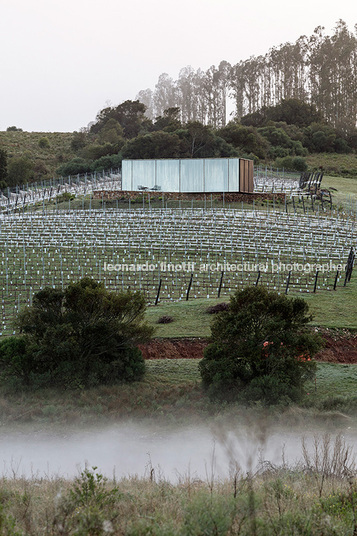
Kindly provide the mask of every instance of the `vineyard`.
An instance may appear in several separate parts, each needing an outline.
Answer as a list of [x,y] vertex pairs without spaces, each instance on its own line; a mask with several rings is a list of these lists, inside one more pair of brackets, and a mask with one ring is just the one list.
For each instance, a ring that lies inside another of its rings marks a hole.
[[0,331],[2,335],[13,333],[12,322],[19,309],[32,303],[33,294],[45,286],[65,286],[70,282],[87,276],[103,282],[107,288],[140,290],[145,293],[149,304],[198,298],[224,296],[247,285],[265,285],[280,292],[307,293],[336,290],[345,284],[345,267],[352,247],[356,244],[357,232],[354,218],[340,215],[336,212],[290,212],[281,207],[269,207],[268,202],[265,209],[250,207],[213,209],[209,208],[147,208],[125,210],[117,208],[86,209],[11,211],[3,214],[0,223],[0,294],[1,300]]

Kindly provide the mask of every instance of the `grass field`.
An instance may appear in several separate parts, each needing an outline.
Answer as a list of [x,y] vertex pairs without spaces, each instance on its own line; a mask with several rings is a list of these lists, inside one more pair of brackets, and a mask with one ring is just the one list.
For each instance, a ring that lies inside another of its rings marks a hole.
[[326,153],[315,153],[307,156],[306,159],[309,168],[317,170],[322,167],[326,175],[332,175],[336,177],[346,176],[357,177],[357,155],[353,153],[348,154]]
[[[1,483],[2,495],[1,520],[3,533],[10,536],[25,535],[98,535],[114,534],[130,536],[227,536],[231,535],[250,536],[319,536],[353,535],[357,528],[355,515],[356,485],[343,475],[341,464],[335,464],[332,473],[323,470],[308,471],[309,464],[314,467],[314,460],[306,459],[303,471],[302,466],[268,467],[258,475],[244,475],[237,470],[223,481],[212,481],[209,474],[205,480],[196,479],[189,474],[180,478],[178,485],[172,484],[163,477],[158,477],[153,469],[143,479],[135,476],[118,480],[107,480],[95,469],[87,468],[72,482],[61,478],[43,479],[3,478]],[[323,464],[323,452],[315,462],[318,466]],[[340,457],[344,456],[346,449],[342,441]],[[333,460],[331,453],[324,462],[331,464]],[[331,440],[331,450],[336,443]]]
[[[249,412],[253,416],[264,415],[265,409],[259,406],[253,406],[247,409],[242,406],[233,404],[226,406],[210,400],[201,388],[201,381],[198,367],[199,359],[159,359],[146,362],[147,372],[141,381],[126,385],[105,386],[83,390],[83,389],[64,390],[56,389],[43,389],[33,392],[9,386],[0,390],[0,421],[2,425],[21,426],[25,424],[58,424],[71,426],[111,422],[129,418],[163,419],[167,422],[183,423],[195,419],[201,420],[214,415],[230,419]],[[357,419],[357,365],[348,365],[325,363],[319,363],[315,380],[306,384],[304,396],[299,406],[269,408],[271,418],[285,419],[293,424],[312,422],[317,418],[329,420],[330,424],[341,422],[341,412]]]
[[[229,302],[228,297],[217,299],[200,299],[170,303],[162,303],[157,306],[148,307],[146,315],[149,323],[155,327],[155,337],[208,337],[210,333],[210,324],[212,320],[212,315],[207,314],[206,310],[210,306],[220,302]],[[348,286],[340,288],[335,291],[321,291],[315,294],[300,294],[308,303],[313,318],[312,325],[329,328],[340,329],[346,328],[352,331],[357,330],[357,315],[356,311],[357,295],[357,276],[355,271]],[[175,320],[171,323],[165,324],[158,324],[157,322],[161,316],[171,316]]]

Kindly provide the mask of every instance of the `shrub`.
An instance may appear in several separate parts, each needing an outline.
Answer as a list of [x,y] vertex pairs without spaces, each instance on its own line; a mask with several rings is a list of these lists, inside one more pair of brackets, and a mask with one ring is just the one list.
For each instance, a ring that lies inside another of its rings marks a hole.
[[7,175],[7,153],[5,150],[1,149],[0,150],[0,182],[4,182],[4,186],[2,187],[5,187],[5,183]]
[[287,156],[283,158],[277,158],[276,161],[276,166],[279,168],[283,168],[287,170],[298,171],[306,171],[308,167],[306,162],[304,158],[300,156],[293,157],[289,156]]
[[130,382],[141,378],[145,369],[143,357],[136,345],[140,342],[146,342],[154,330],[143,321],[146,306],[144,297],[138,293],[126,292],[116,293],[107,291],[101,283],[85,278],[76,283],[70,284],[65,290],[46,288],[34,295],[33,305],[19,314],[17,323],[22,335],[12,340],[2,353],[2,360],[4,367],[4,377],[13,376],[20,379],[24,378],[24,383],[35,385],[90,386],[101,384],[108,384],[120,381]]
[[57,173],[62,176],[75,175],[85,173],[90,171],[90,163],[82,158],[77,157],[64,164],[57,169]]
[[17,377],[25,385],[29,385],[31,380],[31,375],[34,371],[35,367],[34,359],[29,352],[27,352],[26,342],[24,338],[12,336],[0,341],[0,364],[2,371],[1,377],[4,381],[12,377]]
[[120,513],[116,507],[120,502],[124,495],[117,487],[113,487],[104,476],[96,472],[97,467],[93,467],[92,470],[86,468],[81,472],[80,476],[75,479],[72,488],[62,497],[60,497],[57,503],[56,514],[53,525],[56,530],[56,534],[62,534],[85,535],[89,534],[98,536],[114,532],[113,524],[115,525]]
[[75,199],[75,194],[68,192],[63,192],[63,193],[59,195],[56,197],[57,203],[66,202],[71,201]]
[[293,169],[297,171],[307,171],[308,166],[304,158],[300,156],[297,156],[293,158],[293,162],[292,163],[293,165]]
[[48,137],[41,137],[38,142],[39,147],[43,149],[46,149],[50,147],[50,143]]
[[102,156],[102,157],[94,161],[91,165],[91,171],[99,171],[108,170],[114,168],[119,168],[121,164],[122,159],[120,155],[116,154],[114,155]]
[[244,393],[244,400],[254,402],[259,401],[266,405],[277,404],[283,402],[295,401],[299,399],[299,389],[293,387],[282,380],[272,375],[262,376],[253,379],[245,390]]
[[216,494],[209,497],[201,493],[199,493],[192,498],[184,513],[184,534],[193,535],[224,536],[231,533],[236,508],[236,504],[233,497],[226,497]]
[[[262,399],[265,403],[275,403],[281,397],[297,400],[301,396],[304,382],[313,375],[317,365],[310,359],[321,346],[321,338],[307,326],[312,317],[308,315],[308,306],[302,298],[289,298],[267,290],[263,287],[250,287],[236,293],[231,297],[229,309],[217,314],[211,326],[211,344],[205,349],[204,357],[199,366],[203,384],[211,396],[216,396],[229,400],[243,398],[250,400]],[[269,389],[273,389],[272,394],[268,393]]]

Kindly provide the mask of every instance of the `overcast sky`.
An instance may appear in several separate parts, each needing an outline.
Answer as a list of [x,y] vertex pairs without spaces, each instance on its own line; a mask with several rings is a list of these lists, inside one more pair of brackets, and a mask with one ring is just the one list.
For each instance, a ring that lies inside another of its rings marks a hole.
[[293,42],[302,35],[311,35],[317,25],[322,25],[330,34],[339,19],[344,19],[352,32],[357,21],[357,8],[351,0],[328,3],[324,0],[301,0],[295,4],[285,0],[261,0],[243,2],[236,0],[131,0],[127,2],[120,0],[0,0],[0,131],[14,125],[28,131],[71,131],[78,130],[94,120],[97,112],[109,103],[116,105],[128,99],[133,99],[141,89],[154,88],[160,74],[166,72],[175,80],[181,68],[190,65],[194,68],[206,69],[224,60],[234,64],[253,55],[265,54],[271,47],[286,42]]

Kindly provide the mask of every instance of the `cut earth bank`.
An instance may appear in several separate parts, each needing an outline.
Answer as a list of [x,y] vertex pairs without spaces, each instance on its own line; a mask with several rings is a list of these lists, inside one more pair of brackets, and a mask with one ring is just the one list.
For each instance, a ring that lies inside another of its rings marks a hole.
[[[204,338],[177,338],[163,339],[156,338],[144,345],[139,345],[145,359],[202,359],[205,347],[209,344],[209,340]],[[324,341],[324,348],[314,357],[318,361],[323,361],[337,363],[342,363],[357,364],[357,335],[346,330],[339,330],[319,329]]]

